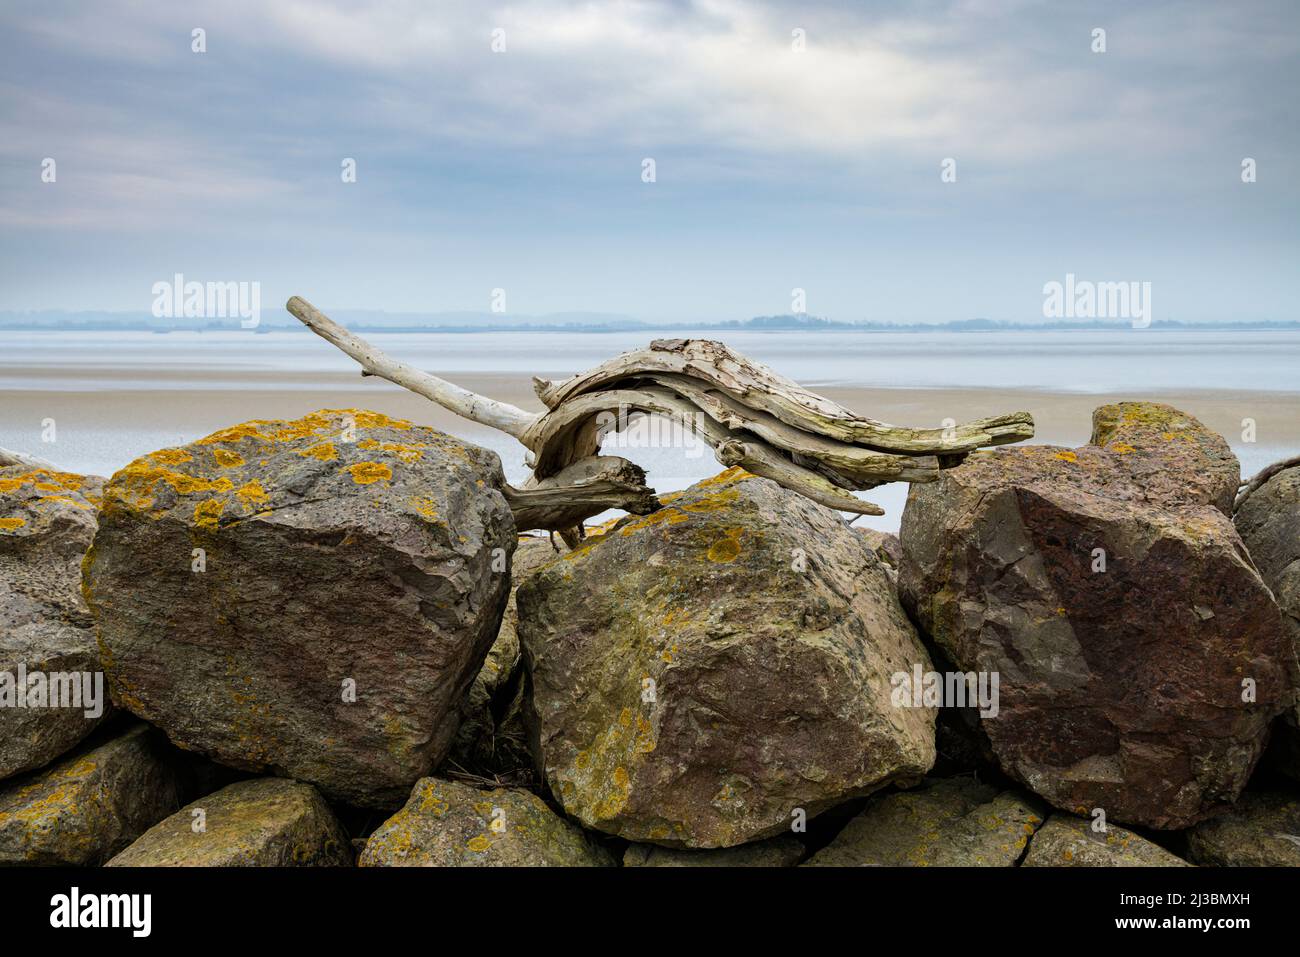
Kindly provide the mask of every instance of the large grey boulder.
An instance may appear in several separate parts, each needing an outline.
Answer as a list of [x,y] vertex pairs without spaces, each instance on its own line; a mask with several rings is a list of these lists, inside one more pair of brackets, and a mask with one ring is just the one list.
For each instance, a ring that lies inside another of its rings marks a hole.
[[251,422],[136,460],[107,482],[99,529],[85,565],[86,589],[116,701],[164,729],[175,743],[236,767],[308,781],[336,800],[385,808],[398,807],[415,781],[445,757],[456,729],[459,702],[492,644],[509,591],[509,561],[515,542],[513,519],[500,489],[503,478],[497,455],[435,431],[368,411],[321,411],[295,421]]
[[429,777],[418,782],[405,806],[371,835],[358,861],[361,866],[499,867],[540,866],[549,867],[612,866],[608,853],[589,839],[582,830],[555,813],[536,794],[520,789],[479,790],[461,783]]
[[81,594],[81,562],[96,530],[95,510],[102,478],[16,465],[0,468],[0,780],[47,764],[85,738],[111,711],[89,614]]
[[977,783],[971,778],[932,779],[917,789],[873,797],[861,814],[850,820],[836,837],[803,866],[1015,866],[1023,856],[1031,838],[1044,821],[1044,808],[1033,798]]
[[1116,825],[1107,824],[1105,831],[1094,831],[1092,821],[1066,814],[1053,813],[1033,837],[1022,866],[1033,867],[1187,867],[1187,862],[1154,843]]
[[912,485],[903,519],[900,587],[919,624],[961,671],[999,676],[999,708],[981,724],[1001,768],[1059,808],[1087,816],[1100,807],[1111,821],[1163,828],[1186,828],[1240,794],[1262,750],[1271,720],[1294,700],[1293,652],[1283,635],[1278,609],[1227,516],[1238,479],[1237,463],[1225,441],[1176,408],[1149,403],[1124,403],[1097,409],[1090,445],[1075,449],[1025,445],[972,456],[931,485]]
[[591,828],[636,841],[697,848],[727,847],[786,832],[793,821],[899,780],[918,780],[934,762],[934,710],[893,706],[891,678],[930,665],[883,569],[867,543],[836,514],[767,480],[734,469],[664,499],[665,508],[648,516],[625,518],[529,576],[518,592],[520,638],[531,679],[531,718],[541,767],[552,792],[570,815]]
[[351,846],[337,819],[313,786],[280,778],[259,778],[234,783],[189,805],[149,829],[131,845],[108,862],[107,866],[154,867],[348,866],[352,864]]
[[139,723],[121,735],[95,747],[91,742],[45,769],[31,772],[0,785],[0,865],[98,866],[134,841],[140,834],[179,807],[180,786],[173,759],[161,734]]

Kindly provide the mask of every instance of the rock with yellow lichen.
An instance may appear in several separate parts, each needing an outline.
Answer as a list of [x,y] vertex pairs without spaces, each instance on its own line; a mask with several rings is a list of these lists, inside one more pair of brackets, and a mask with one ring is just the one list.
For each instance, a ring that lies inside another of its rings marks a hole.
[[[1300,651],[1300,464],[1278,471],[1247,495],[1234,512],[1233,521],[1265,583],[1269,586],[1280,608],[1284,625],[1295,650]],[[1300,781],[1300,698],[1297,705],[1275,724],[1275,747],[1273,751],[1278,769]]]
[[479,790],[468,785],[437,778],[419,780],[405,806],[370,836],[358,862],[362,866],[470,867],[527,866],[576,867],[613,865],[612,858],[580,829],[556,813],[539,796],[522,789]]
[[114,474],[105,486],[99,528],[84,566],[84,591],[96,621],[102,661],[116,702],[161,727],[176,744],[232,766],[311,782],[330,798],[381,808],[398,807],[412,784],[445,757],[457,727],[458,704],[491,647],[509,591],[509,561],[515,545],[514,521],[500,489],[503,477],[498,456],[434,430],[361,410],[321,411],[293,421],[256,421],[222,430],[188,445],[149,454]]
[[350,844],[337,819],[313,786],[281,778],[260,778],[234,783],[193,803],[153,826],[121,853],[108,862],[108,866],[157,867],[167,866],[234,867],[267,866],[348,866],[353,863]]
[[1187,833],[1188,858],[1197,864],[1211,866],[1274,867],[1300,867],[1300,799],[1293,794],[1276,791],[1246,792],[1237,804],[1220,815],[1196,826]]
[[46,764],[83,740],[112,709],[100,675],[98,687],[102,694],[94,702],[99,661],[91,621],[80,590],[81,562],[95,532],[101,478],[17,465],[0,468],[0,780]]
[[1187,862],[1154,843],[1116,825],[1106,823],[1104,831],[1093,828],[1096,821],[1054,812],[1034,836],[1022,866],[1033,867],[1186,867]]
[[530,575],[518,592],[520,637],[531,681],[530,724],[539,765],[555,797],[582,825],[639,842],[698,848],[728,847],[787,832],[796,816],[809,816],[898,779],[919,779],[934,762],[934,710],[892,706],[891,676],[930,663],[870,545],[836,513],[768,481],[734,468],[665,499],[665,508],[645,517],[627,517]]
[[157,731],[139,723],[123,734],[95,747],[91,741],[49,767],[8,781],[0,789],[0,865],[98,866],[131,843],[156,822],[173,813],[179,805],[180,784],[164,739]]
[[623,854],[623,867],[794,867],[804,856],[806,850],[800,840],[790,834],[728,848],[697,850],[669,848],[645,844],[630,844]]
[[873,797],[863,812],[848,822],[840,833],[825,847],[812,856],[804,866],[957,866],[1008,867],[1017,865],[1043,821],[1046,810],[1031,797],[977,783],[969,778],[929,780],[918,789]]
[[545,537],[522,535],[519,539],[511,565],[511,593],[496,640],[461,705],[462,718],[452,749],[443,767],[487,777],[506,776],[515,779],[530,773],[531,764],[522,717],[522,684],[521,653],[517,630],[516,592],[521,581],[557,555],[556,547]]
[[960,671],[999,676],[999,707],[981,725],[1002,770],[1060,809],[1087,816],[1100,807],[1111,821],[1163,828],[1186,828],[1239,794],[1261,754],[1270,722],[1293,701],[1294,675],[1277,605],[1253,565],[1227,513],[1238,481],[1238,467],[1226,442],[1186,413],[1155,403],[1121,403],[1096,410],[1090,444],[1073,450],[1027,445],[972,455],[931,485],[912,485],[902,523],[901,592],[915,619]]

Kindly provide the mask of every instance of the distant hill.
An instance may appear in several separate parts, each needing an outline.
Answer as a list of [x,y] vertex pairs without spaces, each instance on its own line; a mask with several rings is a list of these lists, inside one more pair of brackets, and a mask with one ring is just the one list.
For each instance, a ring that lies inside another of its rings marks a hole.
[[[931,323],[895,323],[876,321],[845,322],[822,317],[786,314],[711,322],[648,321],[614,313],[568,312],[535,315],[464,311],[432,313],[391,313],[374,310],[326,310],[330,316],[357,332],[434,332],[449,333],[525,331],[602,332],[632,331],[681,333],[714,330],[776,331],[949,332],[971,332],[1130,329],[1128,320],[1072,320],[1017,322],[979,318]],[[0,311],[0,330],[48,330],[195,331],[240,329],[240,319],[190,319],[156,318],[147,312],[51,311]],[[1155,320],[1151,329],[1220,330],[1300,330],[1300,320],[1189,323],[1172,320]],[[282,308],[264,309],[257,332],[307,330]]]

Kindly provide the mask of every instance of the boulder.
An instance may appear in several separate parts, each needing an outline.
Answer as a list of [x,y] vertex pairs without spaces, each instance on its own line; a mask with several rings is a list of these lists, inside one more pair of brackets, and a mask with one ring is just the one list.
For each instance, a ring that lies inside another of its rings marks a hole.
[[1300,799],[1291,794],[1274,791],[1246,792],[1237,804],[1220,815],[1196,826],[1187,833],[1188,858],[1197,864],[1214,866],[1273,867],[1300,867]]
[[610,866],[614,863],[606,851],[592,842],[583,831],[552,811],[536,794],[520,789],[479,790],[464,784],[436,778],[426,778],[417,783],[406,805],[371,835],[358,861],[361,866],[492,867],[545,866],[553,867]]
[[558,802],[583,825],[634,841],[697,848],[728,847],[789,831],[791,822],[898,780],[918,780],[934,762],[934,709],[892,706],[891,677],[930,664],[876,555],[839,515],[771,482],[734,468],[665,498],[661,511],[619,521],[529,576],[518,590],[520,636],[531,681],[530,723],[541,770]]
[[1191,866],[1185,861],[1156,844],[1120,827],[1108,824],[1105,833],[1094,832],[1091,821],[1071,815],[1054,813],[1034,835],[1022,867],[1144,867]]
[[116,701],[165,730],[175,743],[233,766],[314,783],[330,798],[383,809],[399,806],[412,784],[446,756],[456,729],[459,703],[492,644],[509,591],[509,559],[515,544],[513,519],[500,489],[503,479],[498,456],[432,430],[368,411],[321,411],[294,421],[255,421],[143,457],[115,474],[105,486],[100,525],[85,565],[85,592],[97,622],[102,658]]
[[101,478],[16,465],[0,469],[0,780],[45,765],[83,740],[112,710],[103,679],[90,616],[80,591],[82,559],[94,535]]
[[188,866],[223,867],[280,866],[349,866],[353,863],[350,843],[333,813],[313,786],[280,778],[258,778],[232,784],[193,803],[152,827],[121,853],[108,862],[108,866],[157,867]]
[[[1234,524],[1264,581],[1271,590],[1282,612],[1282,620],[1294,649],[1300,649],[1300,464],[1279,470],[1260,485],[1246,494],[1233,515]],[[1277,726],[1280,739],[1275,753],[1284,758],[1277,765],[1292,778],[1300,779],[1300,699]]]
[[1043,822],[1044,809],[1034,799],[978,783],[969,778],[934,779],[917,789],[872,798],[863,812],[851,820],[829,844],[814,855],[804,866],[1015,866],[1022,857],[1031,837]]
[[522,721],[523,681],[520,646],[517,630],[517,610],[516,595],[519,584],[531,572],[556,557],[557,551],[548,538],[525,535],[519,537],[511,567],[511,592],[496,639],[461,705],[461,721],[445,766],[484,777],[529,775],[531,762],[528,751],[526,730]]
[[624,852],[622,862],[624,867],[792,867],[804,857],[805,849],[801,841],[791,835],[781,836],[728,848],[704,850],[688,850],[644,844],[630,844]]
[[1096,410],[1091,444],[1075,450],[1031,445],[972,455],[933,484],[912,486],[903,518],[900,589],[916,620],[960,671],[999,676],[999,708],[981,723],[1002,769],[1059,808],[1090,817],[1094,808],[1104,809],[1109,820],[1163,828],[1186,828],[1241,792],[1262,750],[1270,721],[1292,701],[1294,679],[1277,609],[1226,514],[1237,482],[1237,465],[1226,443],[1191,417],[1163,404],[1124,403]]
[[164,738],[153,729],[140,723],[119,736],[95,747],[91,741],[49,767],[8,781],[0,789],[0,865],[99,866],[160,820],[179,807],[179,785]]

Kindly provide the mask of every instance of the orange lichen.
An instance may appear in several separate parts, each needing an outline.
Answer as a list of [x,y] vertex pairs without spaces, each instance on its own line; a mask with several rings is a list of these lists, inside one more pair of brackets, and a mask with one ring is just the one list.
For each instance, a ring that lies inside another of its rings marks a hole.
[[370,484],[381,480],[386,482],[392,479],[392,468],[387,464],[375,462],[361,462],[348,466],[345,470],[349,472],[355,484],[364,485]]
[[196,504],[193,515],[193,523],[199,528],[217,529],[219,520],[225,505],[225,501],[218,499],[207,499]]
[[1060,460],[1072,463],[1077,462],[1077,454],[1072,451],[1064,451],[1054,455],[1054,457]]
[[233,468],[241,466],[245,464],[245,459],[239,453],[224,449],[214,449],[213,456],[218,465],[224,468]]
[[9,517],[0,519],[0,531],[14,531],[26,524],[26,519],[19,517]]
[[235,493],[244,505],[251,507],[256,504],[267,501],[269,497],[259,480],[252,480],[239,488]]
[[322,461],[333,461],[337,459],[337,451],[335,445],[331,442],[326,441],[311,446],[297,452],[298,456],[313,458]]

